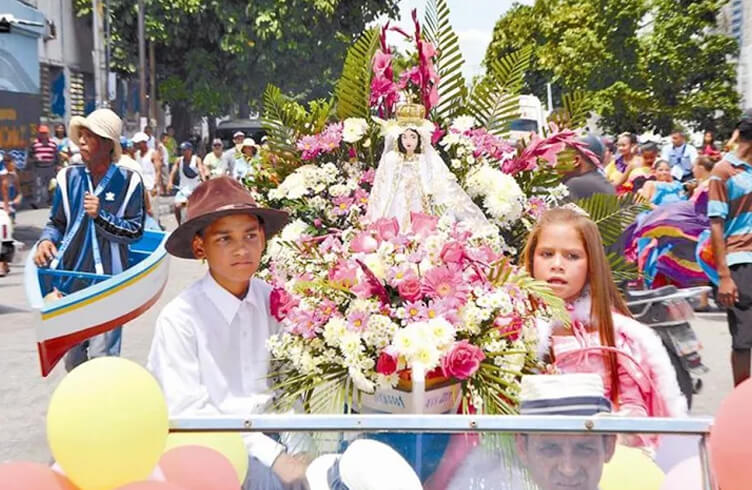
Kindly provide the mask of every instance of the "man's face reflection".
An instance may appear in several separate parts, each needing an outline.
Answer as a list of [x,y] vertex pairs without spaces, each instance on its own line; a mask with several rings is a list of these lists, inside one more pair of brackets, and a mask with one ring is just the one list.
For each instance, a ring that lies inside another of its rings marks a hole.
[[562,434],[558,435],[531,434],[531,435],[516,435],[516,444],[521,461],[525,464],[532,478],[541,490],[597,490],[604,466],[614,455],[616,440],[615,436]]

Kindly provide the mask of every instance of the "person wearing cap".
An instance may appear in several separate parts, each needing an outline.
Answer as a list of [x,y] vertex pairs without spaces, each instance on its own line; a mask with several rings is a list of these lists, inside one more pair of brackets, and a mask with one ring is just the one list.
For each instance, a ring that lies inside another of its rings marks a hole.
[[[38,267],[57,266],[61,270],[110,275],[121,273],[128,265],[128,245],[142,237],[144,226],[144,189],[140,178],[134,171],[116,165],[122,154],[120,142],[121,119],[109,109],[98,109],[85,118],[78,116],[72,118],[70,125],[70,137],[79,143],[84,165],[75,165],[64,168],[57,175],[58,183],[49,220],[37,244],[34,260]],[[93,337],[71,349],[66,355],[65,366],[68,371],[90,358],[108,355],[118,355],[120,351],[120,326],[105,333]],[[87,279],[65,278],[54,284],[62,294],[69,294],[91,285]]]
[[232,147],[224,152],[223,157],[225,161],[225,167],[227,170],[228,175],[233,176],[235,161],[242,157],[242,147],[245,136],[244,132],[240,131],[236,131],[233,135],[233,147]]
[[[546,434],[518,434],[514,436],[514,448],[496,448],[482,443],[468,434],[453,435],[453,442],[466,443],[472,440],[471,448],[465,457],[461,458],[455,471],[451,473],[445,471],[440,482],[435,479],[424,486],[428,490],[464,490],[470,488],[482,488],[488,490],[516,490],[522,488],[535,488],[541,490],[575,489],[580,490],[597,490],[604,466],[614,455],[617,437],[612,435]],[[522,377],[520,397],[520,414],[542,416],[608,416],[612,410],[611,402],[604,396],[603,382],[600,376],[590,373],[555,375],[531,375]]]
[[[142,177],[142,166],[134,159],[135,151],[132,141],[122,136],[120,140],[123,152],[117,164],[134,172]],[[148,192],[144,192],[145,219],[144,226],[144,230],[151,230],[162,231],[163,229],[154,216],[150,198]]]
[[735,151],[727,153],[712,169],[709,185],[708,215],[711,229],[711,241],[719,279],[718,300],[727,310],[727,318],[732,338],[732,350],[731,359],[734,382],[737,386],[750,376],[750,350],[752,346],[752,290],[749,286],[752,282],[752,111],[746,110],[737,126],[737,145]]
[[327,454],[317,457],[310,465],[306,471],[306,478],[310,490],[422,490],[422,486],[417,474],[404,458],[397,452],[386,444],[368,439],[359,439],[352,442],[342,454]]
[[252,138],[245,138],[241,145],[241,154],[236,159],[234,163],[232,174],[236,180],[241,181],[252,174],[257,169],[258,161],[258,147]]
[[575,201],[581,199],[589,197],[595,194],[603,194],[614,195],[615,191],[612,185],[603,175],[600,170],[604,153],[604,147],[600,140],[594,135],[588,135],[578,140],[582,146],[575,149],[575,154],[573,158],[573,167],[564,174],[562,181],[569,190],[571,200]]
[[137,151],[136,156],[136,160],[140,165],[142,169],[142,176],[144,185],[151,198],[155,198],[162,194],[161,177],[161,169],[163,164],[161,152],[152,149],[148,147],[149,136],[143,132],[138,132],[133,136],[132,140]]
[[203,162],[209,178],[214,178],[223,175],[227,175],[227,168],[225,159],[223,157],[223,144],[221,139],[215,138],[212,143],[212,150],[204,158]]
[[37,129],[37,137],[31,147],[31,160],[33,165],[34,179],[33,194],[34,198],[31,204],[34,208],[50,204],[51,198],[49,190],[49,183],[54,177],[57,170],[57,144],[51,139],[48,126],[42,124]]
[[178,158],[169,177],[167,191],[171,193],[174,181],[177,175],[178,181],[178,191],[175,197],[175,207],[174,211],[177,223],[180,225],[182,220],[182,210],[187,204],[189,197],[196,187],[205,179],[206,171],[200,158],[193,154],[193,146],[191,142],[186,141],[180,144],[180,149],[182,156]]
[[[284,211],[258,207],[248,191],[239,183],[228,177],[222,176],[200,184],[188,198],[186,219],[170,236],[166,244],[167,251],[176,258],[204,260],[209,266],[206,275],[184,290],[163,309],[158,317],[147,365],[160,384],[165,395],[170,416],[179,417],[230,415],[243,417],[270,410],[273,402],[269,380],[270,357],[265,341],[280,330],[280,325],[270,313],[270,286],[254,276],[259,267],[266,242],[286,225],[289,215]],[[307,464],[304,457],[289,455],[284,445],[260,432],[243,436],[250,460],[249,476],[243,488],[277,489],[303,480]],[[285,441],[290,449],[301,448],[294,439]]]

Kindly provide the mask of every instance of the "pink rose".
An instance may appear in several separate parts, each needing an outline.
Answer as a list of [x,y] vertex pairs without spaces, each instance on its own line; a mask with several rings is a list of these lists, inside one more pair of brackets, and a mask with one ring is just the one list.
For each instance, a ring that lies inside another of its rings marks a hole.
[[438,223],[438,217],[420,213],[411,212],[411,217],[412,231],[418,235],[425,236],[434,232]]
[[446,263],[452,263],[457,264],[461,263],[466,256],[464,247],[461,242],[453,241],[445,244],[440,254],[440,258]]
[[451,350],[442,360],[442,369],[445,376],[461,380],[468,379],[479,369],[480,363],[486,358],[481,349],[476,346],[471,344],[466,339],[455,343]]
[[376,239],[368,232],[361,232],[353,239],[350,245],[351,250],[356,253],[370,253],[375,251],[378,247],[378,243]]
[[288,314],[298,303],[293,296],[283,289],[279,288],[274,288],[270,294],[270,308],[272,316],[278,321],[282,321]]
[[399,294],[404,300],[409,301],[416,301],[422,297],[422,289],[420,281],[414,277],[409,277],[400,282],[397,288]]
[[376,372],[383,375],[391,375],[397,371],[398,362],[397,358],[393,356],[385,351],[382,351],[377,361],[376,366]]
[[398,235],[399,231],[399,224],[396,218],[386,219],[388,218],[380,218],[370,226],[372,230],[376,231],[377,237],[380,241],[390,241]]

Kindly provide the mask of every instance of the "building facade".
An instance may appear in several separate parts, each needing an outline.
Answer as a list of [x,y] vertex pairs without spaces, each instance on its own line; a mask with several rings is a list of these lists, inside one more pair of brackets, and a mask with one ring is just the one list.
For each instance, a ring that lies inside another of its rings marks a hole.
[[725,32],[736,39],[740,48],[738,60],[738,88],[744,107],[752,107],[752,0],[730,0],[723,9],[720,21],[721,27]]

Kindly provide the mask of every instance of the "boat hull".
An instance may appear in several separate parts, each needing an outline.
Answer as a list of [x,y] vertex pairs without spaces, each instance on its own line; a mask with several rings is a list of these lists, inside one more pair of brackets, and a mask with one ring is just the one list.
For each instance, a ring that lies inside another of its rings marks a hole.
[[137,262],[121,273],[112,276],[100,282],[54,301],[45,302],[40,279],[40,271],[33,262],[34,250],[28,256],[25,272],[25,281],[27,296],[35,315],[35,328],[42,375],[46,377],[70,348],[86,339],[119,326],[137,317],[150,308],[159,298],[166,284],[169,268],[169,258],[164,247],[167,234],[147,231],[142,239],[130,246],[129,259]]

